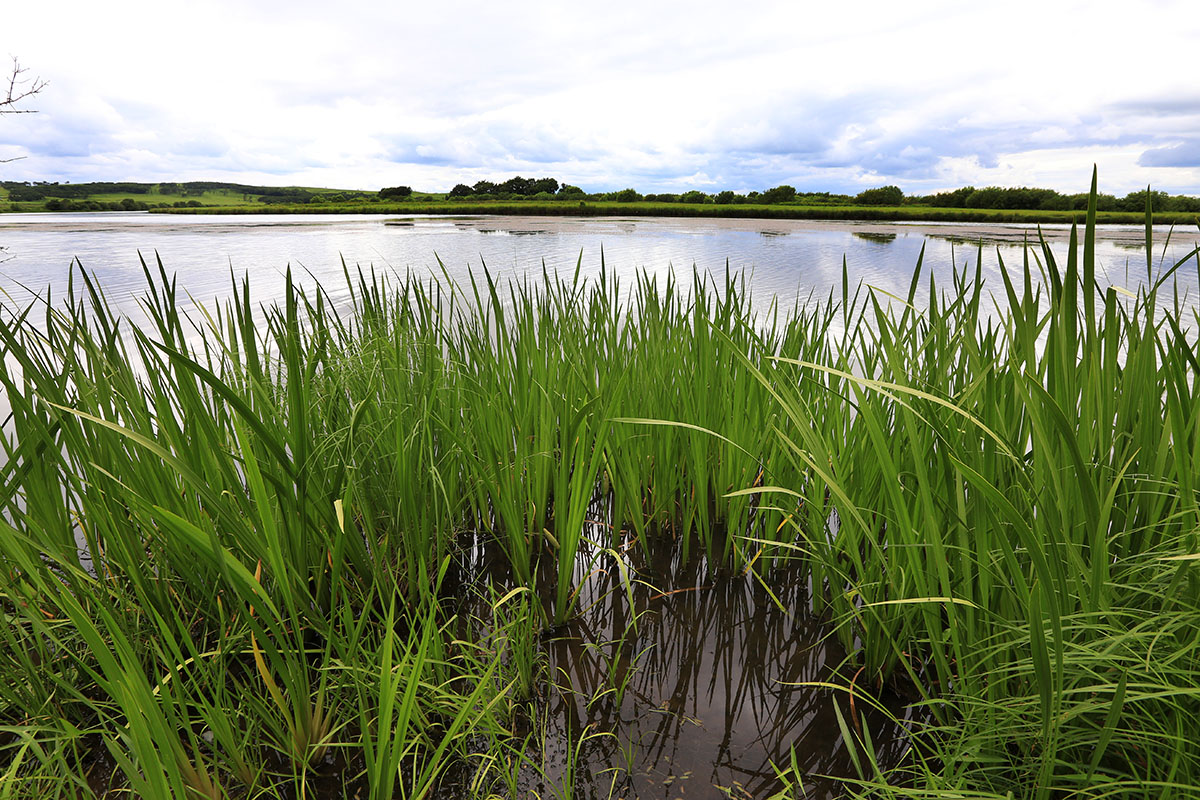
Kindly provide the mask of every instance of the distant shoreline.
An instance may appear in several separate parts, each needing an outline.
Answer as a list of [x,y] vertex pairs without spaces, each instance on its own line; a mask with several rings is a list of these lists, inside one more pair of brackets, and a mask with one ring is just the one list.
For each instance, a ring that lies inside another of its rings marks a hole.
[[[913,206],[820,206],[731,204],[727,205],[638,202],[623,203],[598,201],[504,202],[439,202],[429,203],[416,202],[334,204],[209,206],[181,209],[153,209],[151,213],[184,214],[372,214],[459,216],[470,215],[570,217],[610,216],[721,218],[738,219],[894,222],[1053,223],[1084,223],[1087,215],[1082,211],[1005,210],[944,208]],[[1145,224],[1145,213],[1123,212],[1097,212],[1097,224]],[[1200,225],[1197,214],[1189,212],[1160,212],[1153,215],[1154,224]]]
[[[642,194],[631,188],[615,192],[589,193],[551,178],[532,180],[517,176],[498,185],[484,180],[471,187],[460,183],[447,193],[416,191],[405,185],[373,191],[293,186],[264,186],[212,181],[149,183],[127,182],[60,183],[0,181],[0,213],[141,211],[182,214],[396,214],[452,216],[631,217],[661,217],[922,223],[1084,223],[1089,196],[1035,188],[967,187],[931,195],[907,196],[895,185],[866,190],[854,196],[824,192],[799,192],[789,184],[741,195],[728,190],[710,194],[692,190],[683,194]],[[1153,203],[1155,224],[1200,225],[1200,197],[1153,192],[1148,189],[1121,197],[1093,194],[1097,224],[1144,224],[1146,204]]]

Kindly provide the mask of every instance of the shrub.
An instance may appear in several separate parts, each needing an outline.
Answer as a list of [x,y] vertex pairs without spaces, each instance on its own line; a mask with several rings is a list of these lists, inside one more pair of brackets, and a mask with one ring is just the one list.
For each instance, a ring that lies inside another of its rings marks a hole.
[[794,200],[796,196],[796,189],[789,185],[782,185],[772,188],[763,193],[762,198],[763,202],[770,204],[786,202]]
[[410,197],[413,192],[412,188],[408,186],[385,187],[379,191],[378,196],[382,199],[404,199]]
[[862,205],[896,206],[902,204],[904,197],[902,190],[894,185],[880,187],[864,190],[855,197],[855,203]]

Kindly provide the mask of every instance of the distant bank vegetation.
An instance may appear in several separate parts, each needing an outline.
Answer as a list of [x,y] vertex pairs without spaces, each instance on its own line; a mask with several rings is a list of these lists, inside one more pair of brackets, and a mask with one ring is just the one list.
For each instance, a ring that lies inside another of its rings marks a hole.
[[[300,187],[276,187],[205,181],[170,183],[97,182],[92,183],[0,182],[0,210],[27,211],[158,210],[220,207],[249,212],[266,204],[274,210],[304,206],[368,212],[375,204],[418,203],[474,204],[479,203],[638,203],[728,206],[733,205],[860,208],[867,207],[901,209],[908,213],[921,209],[955,209],[1010,212],[1077,212],[1087,208],[1087,194],[1063,194],[1051,189],[970,186],[929,195],[907,195],[896,185],[869,188],[855,195],[826,192],[802,192],[786,184],[759,191],[741,193],[728,190],[711,193],[693,190],[681,193],[642,193],[632,187],[610,192],[589,192],[551,177],[531,178],[516,176],[500,183],[482,180],[470,185],[459,183],[447,192],[415,191],[411,186],[393,186],[374,191]],[[1097,211],[1140,214],[1146,207],[1147,193],[1156,212],[1191,214],[1200,212],[1200,197],[1144,190],[1121,196],[1098,194]]]
[[[481,180],[472,186],[458,184],[446,195],[451,200],[567,200],[622,203],[643,202],[728,205],[733,204],[832,206],[919,206],[942,208],[1047,211],[1087,210],[1088,194],[1062,194],[1052,189],[987,187],[978,189],[972,186],[930,195],[906,195],[898,186],[891,185],[867,189],[854,195],[825,192],[801,192],[786,184],[765,190],[740,193],[729,190],[712,193],[693,190],[682,193],[641,193],[632,187],[612,192],[590,193],[570,184],[561,184],[554,178],[528,179],[517,176],[500,184]],[[1120,197],[1098,194],[1098,211],[1142,212],[1145,208],[1147,191],[1143,190]],[[1200,197],[1172,196],[1162,192],[1152,192],[1153,207],[1158,211],[1200,212]],[[395,189],[382,189],[379,195],[398,199],[412,194],[408,187],[397,187],[409,195],[394,195]]]
[[[378,192],[302,187],[273,187],[209,181],[150,183],[120,182],[97,182],[75,183],[2,181],[0,185],[0,209],[27,211],[123,211],[197,208],[219,206],[241,206],[257,204],[277,205],[359,203],[382,199]],[[423,196],[430,200],[437,196]]]

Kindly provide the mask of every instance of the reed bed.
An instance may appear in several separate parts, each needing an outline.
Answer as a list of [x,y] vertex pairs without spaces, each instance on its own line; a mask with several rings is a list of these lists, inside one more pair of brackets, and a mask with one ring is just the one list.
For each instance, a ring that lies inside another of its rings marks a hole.
[[[807,582],[812,611],[832,624],[849,655],[844,682],[808,687],[870,703],[885,686],[912,693],[923,713],[901,764],[880,764],[868,732],[847,721],[841,738],[861,770],[848,793],[930,797],[1197,797],[1200,705],[1200,497],[1197,493],[1200,423],[1195,300],[1169,292],[1178,265],[1154,263],[1131,293],[1096,281],[1094,189],[1080,256],[1058,265],[1048,247],[1031,247],[999,286],[984,286],[980,265],[960,269],[941,287],[917,265],[908,298],[894,300],[850,283],[790,308],[751,309],[743,276],[636,277],[533,274],[503,285],[482,271],[469,284],[347,270],[348,308],[287,278],[282,301],[256,309],[243,279],[223,305],[185,314],[175,281],[159,263],[146,265],[148,326],[130,329],[83,268],[65,298],[0,310],[3,392],[10,408],[0,480],[0,796],[288,797],[309,795],[326,775],[369,797],[486,796],[506,785],[497,752],[514,750],[514,714],[537,693],[537,639],[573,619],[585,575],[631,569],[630,551],[669,546],[717,571],[751,571],[769,591],[780,575]],[[499,586],[462,578],[463,553],[474,546],[499,549],[509,577]],[[496,636],[464,636],[462,595],[490,591]],[[804,776],[780,763],[780,792],[802,797]]]

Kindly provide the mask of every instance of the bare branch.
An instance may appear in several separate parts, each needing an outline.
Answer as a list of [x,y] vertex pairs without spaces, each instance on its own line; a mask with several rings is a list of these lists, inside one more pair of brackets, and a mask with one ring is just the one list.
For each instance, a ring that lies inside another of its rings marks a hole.
[[18,103],[37,94],[47,85],[46,81],[36,77],[31,79],[23,77],[28,70],[20,66],[18,59],[14,56],[12,71],[8,79],[6,95],[0,96],[0,114],[17,113],[34,113],[36,109],[20,109],[16,107]]

